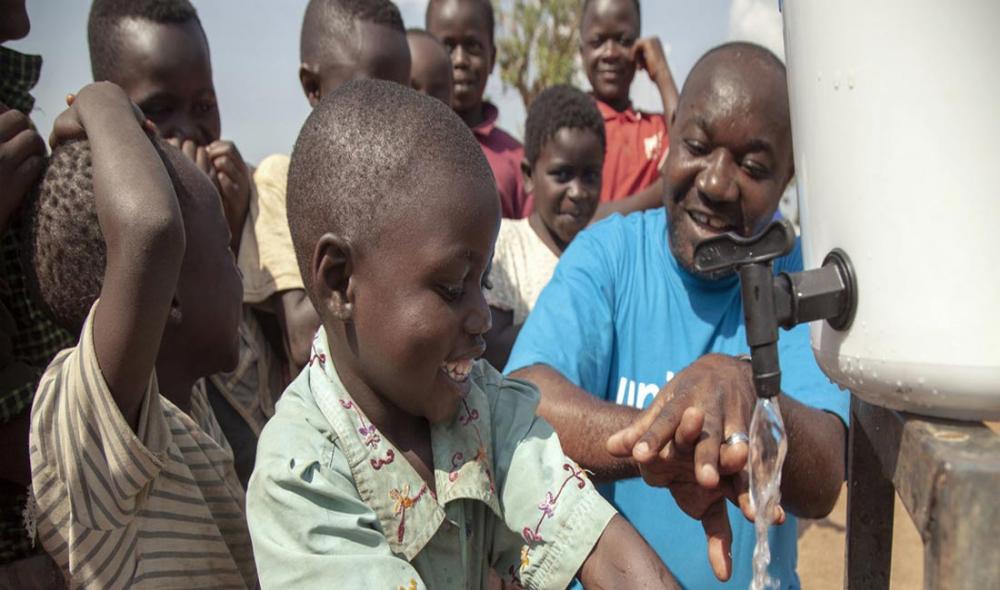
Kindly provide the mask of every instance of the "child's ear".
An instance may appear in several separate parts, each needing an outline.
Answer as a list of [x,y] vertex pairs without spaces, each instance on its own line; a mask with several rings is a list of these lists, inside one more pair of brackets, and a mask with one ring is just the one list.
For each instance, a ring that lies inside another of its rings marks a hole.
[[318,69],[314,64],[301,63],[299,72],[300,83],[307,99],[313,108],[320,102],[322,92],[321,81]]
[[520,164],[524,187],[525,194],[533,194],[534,192],[533,188],[532,167],[526,158],[523,158]]
[[490,65],[489,72],[492,74],[496,64],[496,60],[497,50],[494,42],[493,46],[491,48],[490,61]]
[[353,271],[353,253],[349,240],[331,233],[326,233],[318,240],[313,259],[312,269],[313,273],[312,281],[318,300],[328,313],[338,320],[346,322],[352,320],[353,308],[350,281]]

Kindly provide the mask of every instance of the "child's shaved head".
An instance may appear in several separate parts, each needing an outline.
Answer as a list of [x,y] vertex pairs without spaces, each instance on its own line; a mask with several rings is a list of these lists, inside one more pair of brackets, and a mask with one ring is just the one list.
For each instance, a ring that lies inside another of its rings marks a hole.
[[389,0],[310,0],[306,9],[300,41],[300,59],[309,63],[323,60],[323,54],[329,50],[332,44],[342,43],[346,38],[353,38],[355,25],[362,22],[380,25],[405,33],[402,17],[397,7]]
[[95,81],[108,80],[114,81],[117,77],[116,69],[121,47],[119,27],[124,20],[131,19],[143,20],[160,24],[182,24],[190,22],[200,23],[196,10],[188,0],[94,0],[88,18],[88,39],[93,77]]
[[[359,251],[376,244],[379,239],[392,233],[391,221],[406,224],[405,217],[414,207],[436,203],[457,191],[472,200],[478,194],[497,195],[491,169],[470,130],[445,104],[398,84],[377,80],[356,80],[341,86],[315,107],[300,133],[291,158],[287,188],[287,216],[302,276],[308,289],[312,283],[311,259],[319,238],[329,232],[348,240]],[[448,206],[458,209],[464,207],[461,199]]]
[[[106,246],[97,215],[90,144],[85,140],[77,140],[60,145],[54,149],[45,173],[37,188],[24,204],[23,236],[25,265],[29,281],[38,299],[57,323],[74,334],[79,332],[93,304],[100,294],[106,265]],[[184,156],[170,145],[160,144],[157,148],[174,185],[183,214],[188,207],[189,190],[196,180],[176,165]]]
[[345,82],[355,79],[383,79],[405,84],[409,82],[410,58],[403,22],[397,7],[390,0],[311,0],[306,10],[300,41],[301,62],[299,75],[301,85],[312,106],[316,105],[321,98]]

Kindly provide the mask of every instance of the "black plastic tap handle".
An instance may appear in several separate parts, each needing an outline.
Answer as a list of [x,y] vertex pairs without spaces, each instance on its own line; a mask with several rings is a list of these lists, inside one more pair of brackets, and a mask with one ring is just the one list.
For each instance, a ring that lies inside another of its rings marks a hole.
[[752,237],[746,238],[730,233],[707,239],[697,246],[694,253],[694,268],[700,272],[712,272],[752,264],[766,263],[788,253],[794,245],[795,235],[793,227],[787,220],[775,220],[763,231]]

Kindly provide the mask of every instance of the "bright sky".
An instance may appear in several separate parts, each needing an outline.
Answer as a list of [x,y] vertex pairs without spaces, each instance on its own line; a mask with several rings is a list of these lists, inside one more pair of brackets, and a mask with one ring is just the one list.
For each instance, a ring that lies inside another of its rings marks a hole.
[[[255,163],[273,152],[289,152],[309,109],[297,79],[299,33],[306,0],[194,0],[210,43],[216,89],[223,125],[223,137],[235,141],[247,161]],[[642,0],[643,35],[658,35],[667,49],[668,59],[679,85],[701,53],[713,46],[735,38],[754,40],[780,51],[781,29],[777,0]],[[54,119],[64,108],[64,96],[91,81],[86,36],[86,21],[90,3],[82,0],[27,0],[27,5],[33,28],[28,38],[9,45],[16,50],[43,55],[45,62],[41,79],[34,92],[37,102],[32,118],[46,137]],[[519,137],[523,135],[524,108],[515,92],[504,92],[497,73],[493,74],[486,93],[501,109],[500,125]],[[649,110],[661,111],[658,93],[642,73],[633,86],[632,97],[637,106]],[[425,0],[398,0],[407,27],[423,27]]]

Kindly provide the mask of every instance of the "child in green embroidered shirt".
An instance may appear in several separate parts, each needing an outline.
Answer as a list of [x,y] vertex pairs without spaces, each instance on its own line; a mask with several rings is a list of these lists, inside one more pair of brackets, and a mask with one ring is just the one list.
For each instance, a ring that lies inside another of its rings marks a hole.
[[484,588],[493,569],[508,583],[530,588],[565,588],[575,575],[591,587],[675,587],[670,573],[632,527],[602,499],[583,471],[563,454],[556,433],[535,412],[540,397],[532,385],[503,377],[480,360],[491,315],[481,292],[499,226],[500,209],[488,164],[469,130],[445,105],[394,83],[356,80],[325,96],[306,122],[293,151],[288,182],[288,218],[298,260],[310,296],[323,321],[309,365],[284,394],[262,436],[248,494],[248,517],[262,588],[345,587]]

